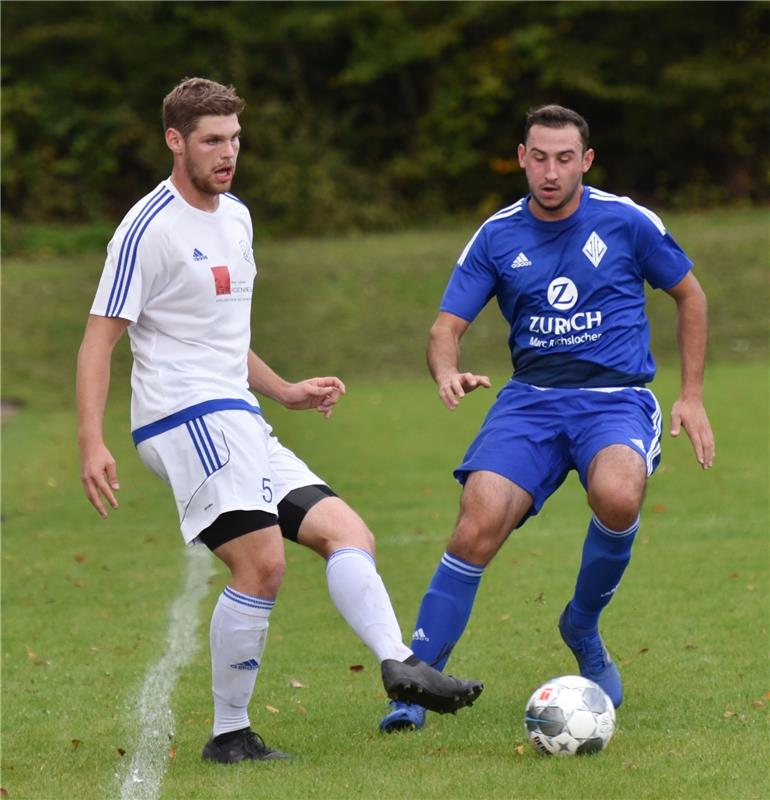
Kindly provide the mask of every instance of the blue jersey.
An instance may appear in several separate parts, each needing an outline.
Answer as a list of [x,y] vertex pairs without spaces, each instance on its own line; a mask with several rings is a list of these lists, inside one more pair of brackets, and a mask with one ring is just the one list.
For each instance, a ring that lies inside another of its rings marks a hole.
[[645,312],[644,281],[654,288],[668,289],[681,281],[693,265],[654,213],[628,199],[585,186],[578,209],[566,219],[542,222],[528,210],[528,196],[491,216],[479,228],[461,254],[442,298],[440,309],[472,322],[493,296],[510,326],[509,340],[515,380],[542,387],[588,387],[642,386],[653,379],[656,366],[650,350],[648,321]]

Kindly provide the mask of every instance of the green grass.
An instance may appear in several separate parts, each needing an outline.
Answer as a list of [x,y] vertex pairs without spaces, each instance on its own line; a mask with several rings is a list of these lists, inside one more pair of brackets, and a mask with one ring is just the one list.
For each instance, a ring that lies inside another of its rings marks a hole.
[[[538,682],[575,667],[557,634],[556,619],[571,591],[588,513],[579,483],[571,478],[540,514],[512,537],[485,574],[471,623],[450,664],[453,673],[483,678],[488,688],[475,707],[450,718],[434,716],[419,735],[383,737],[375,730],[385,703],[375,660],[338,618],[326,594],[322,563],[310,553],[289,545],[288,574],[273,615],[265,662],[251,710],[254,723],[270,743],[297,754],[293,762],[219,769],[198,760],[211,716],[207,643],[208,615],[226,576],[216,562],[198,625],[198,650],[179,676],[173,700],[175,727],[161,798],[507,798],[514,797],[705,798],[768,798],[769,619],[767,284],[766,213],[747,211],[665,218],[693,258],[709,294],[714,322],[706,396],[717,438],[717,466],[705,474],[696,467],[687,439],[666,441],[662,466],[651,482],[634,559],[602,627],[621,665],[628,693],[608,752],[591,759],[545,760],[523,745],[522,707]],[[90,509],[79,486],[72,397],[74,359],[101,262],[94,253],[76,258],[5,262],[3,296],[3,394],[23,403],[3,429],[2,661],[2,778],[9,798],[111,798],[120,796],[120,782],[136,746],[136,699],[147,670],[164,652],[170,606],[183,587],[185,560],[173,505],[165,487],[143,467],[129,443],[126,346],[116,360],[106,436],[119,464],[121,509],[103,523]],[[265,404],[277,432],[362,513],[378,537],[378,563],[406,634],[456,516],[459,491],[449,475],[493,397],[476,391],[454,415],[444,411],[422,365],[425,336],[451,262],[474,226],[465,229],[332,240],[258,244],[261,274],[254,317],[255,347],[290,377],[340,371],[350,390],[331,421]],[[475,325],[464,353],[469,365],[490,371],[499,387],[508,366],[503,337],[493,309]],[[673,305],[666,297],[650,300],[661,372],[654,386],[665,411],[676,395],[672,348]]]
[[[767,402],[761,365],[724,366],[714,367],[709,393],[719,445],[718,465],[706,474],[697,469],[686,440],[667,442],[663,467],[652,481],[634,560],[605,621],[605,634],[623,669],[628,697],[619,714],[619,729],[608,751],[597,758],[564,762],[542,759],[523,745],[522,710],[530,691],[551,674],[575,671],[554,627],[558,613],[569,595],[588,514],[578,483],[571,479],[540,515],[511,538],[484,577],[472,622],[450,665],[455,673],[483,677],[488,689],[475,708],[448,718],[434,716],[420,735],[381,737],[375,729],[385,701],[373,659],[337,617],[326,595],[321,563],[312,554],[290,546],[288,576],[272,618],[270,640],[252,709],[255,725],[272,742],[297,754],[293,763],[222,770],[199,763],[199,751],[210,721],[206,610],[200,617],[198,653],[180,676],[174,700],[176,733],[162,798],[254,797],[295,797],[342,798],[403,796],[452,797],[597,796],[632,798],[766,798],[768,673]],[[170,602],[181,590],[183,554],[171,500],[133,454],[124,424],[113,424],[109,432],[121,468],[121,509],[103,524],[80,497],[70,414],[22,411],[4,433],[6,474],[3,564],[3,784],[12,798],[117,797],[115,773],[124,768],[136,736],[134,702],[147,667],[162,654]],[[425,381],[356,384],[332,421],[268,407],[277,431],[361,511],[378,536],[378,563],[407,632],[456,513],[458,493],[448,473],[478,423],[489,396],[472,395],[458,414],[444,412]],[[657,386],[661,401],[670,406],[676,380],[665,369]],[[211,608],[225,575],[217,566],[205,608]],[[291,689],[289,679],[298,678],[307,688]]]
[[[317,372],[340,374],[343,378],[424,377],[425,343],[452,265],[478,222],[473,221],[462,227],[354,237],[255,243],[259,272],[254,299],[253,334],[255,348],[280,373],[296,379]],[[28,259],[6,258],[3,267],[3,397],[16,397],[41,408],[69,407],[73,391],[75,353],[103,264],[103,253],[88,252],[81,255]],[[710,359],[714,360],[747,361],[767,358],[769,350],[768,299],[770,293],[768,223],[766,209],[721,211],[694,215],[665,214],[667,224],[696,264],[696,271],[709,296],[711,311]],[[510,369],[506,329],[494,302],[482,314],[463,343],[464,362],[476,370],[502,374]],[[654,353],[661,364],[673,363],[676,355],[672,301],[660,291],[650,297]],[[130,366],[130,352],[124,340],[114,362],[116,374],[123,374]],[[126,382],[115,384],[114,392],[126,392]]]

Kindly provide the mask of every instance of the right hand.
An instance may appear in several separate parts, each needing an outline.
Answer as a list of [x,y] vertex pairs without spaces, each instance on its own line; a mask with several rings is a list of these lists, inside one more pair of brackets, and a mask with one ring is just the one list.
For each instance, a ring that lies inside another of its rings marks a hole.
[[120,487],[117,475],[116,462],[105,445],[102,443],[98,445],[81,447],[81,480],[87,498],[102,518],[106,518],[107,514],[103,500],[104,497],[113,509],[117,509],[119,505],[114,493]]
[[450,410],[454,410],[459,404],[461,399],[468,393],[480,387],[491,388],[491,382],[488,376],[466,372],[462,373],[454,372],[442,377],[438,382],[439,394],[444,405]]

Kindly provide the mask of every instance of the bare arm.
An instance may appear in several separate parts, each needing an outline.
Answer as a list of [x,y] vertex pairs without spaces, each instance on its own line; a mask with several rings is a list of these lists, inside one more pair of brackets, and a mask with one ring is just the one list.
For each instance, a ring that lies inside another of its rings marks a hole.
[[248,384],[251,389],[280,403],[286,408],[296,410],[315,409],[326,418],[330,417],[334,407],[341,395],[347,391],[344,384],[338,377],[317,377],[294,383],[284,380],[250,349],[248,356]]
[[104,519],[107,515],[102,499],[106,499],[114,509],[119,505],[113,492],[119,488],[115,461],[105,444],[103,437],[103,421],[106,402],[109,390],[111,358],[114,347],[128,326],[128,321],[120,318],[110,318],[91,315],[88,320],[83,340],[78,354],[77,365],[76,390],[78,414],[78,442],[81,453],[81,479],[87,498]]
[[677,284],[668,291],[677,304],[677,331],[681,368],[681,385],[679,397],[673,405],[671,413],[671,436],[678,436],[683,425],[691,441],[697,460],[704,470],[712,466],[715,453],[714,435],[703,402],[703,380],[707,339],[707,302],[704,292],[691,271]]
[[449,410],[453,410],[458,406],[461,399],[469,392],[481,386],[489,388],[491,384],[489,377],[468,372],[459,372],[460,354],[460,340],[470,325],[468,321],[447,312],[440,312],[431,328],[427,352],[427,360],[430,371],[438,386],[440,398]]

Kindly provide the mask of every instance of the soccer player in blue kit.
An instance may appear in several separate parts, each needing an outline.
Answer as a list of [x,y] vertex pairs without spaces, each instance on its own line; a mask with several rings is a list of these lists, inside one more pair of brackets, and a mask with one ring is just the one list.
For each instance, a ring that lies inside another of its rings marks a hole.
[[[629,562],[646,485],[660,458],[661,412],[654,394],[646,387],[655,374],[645,310],[644,282],[667,292],[676,301],[682,389],[671,411],[671,435],[686,430],[701,468],[710,468],[715,454],[714,440],[702,397],[707,330],[707,302],[689,260],[654,213],[630,200],[582,184],[594,158],[587,122],[575,111],[551,104],[529,112],[518,154],[530,194],[487,218],[468,243],[455,266],[430,333],[427,361],[445,407],[453,411],[468,392],[491,385],[488,376],[460,371],[460,339],[492,296],[509,325],[513,376],[502,389],[454,475],[463,487],[457,524],[420,605],[412,646],[418,658],[442,670],[467,624],[483,571],[513,530],[534,516],[573,468],[577,470],[592,512],[573,595],[557,623],[562,639],[575,656],[581,675],[601,685],[617,708],[624,697],[621,677],[598,632],[599,615],[612,597]],[[425,708],[391,700],[392,710],[380,721],[381,731],[419,729],[425,724]]]

